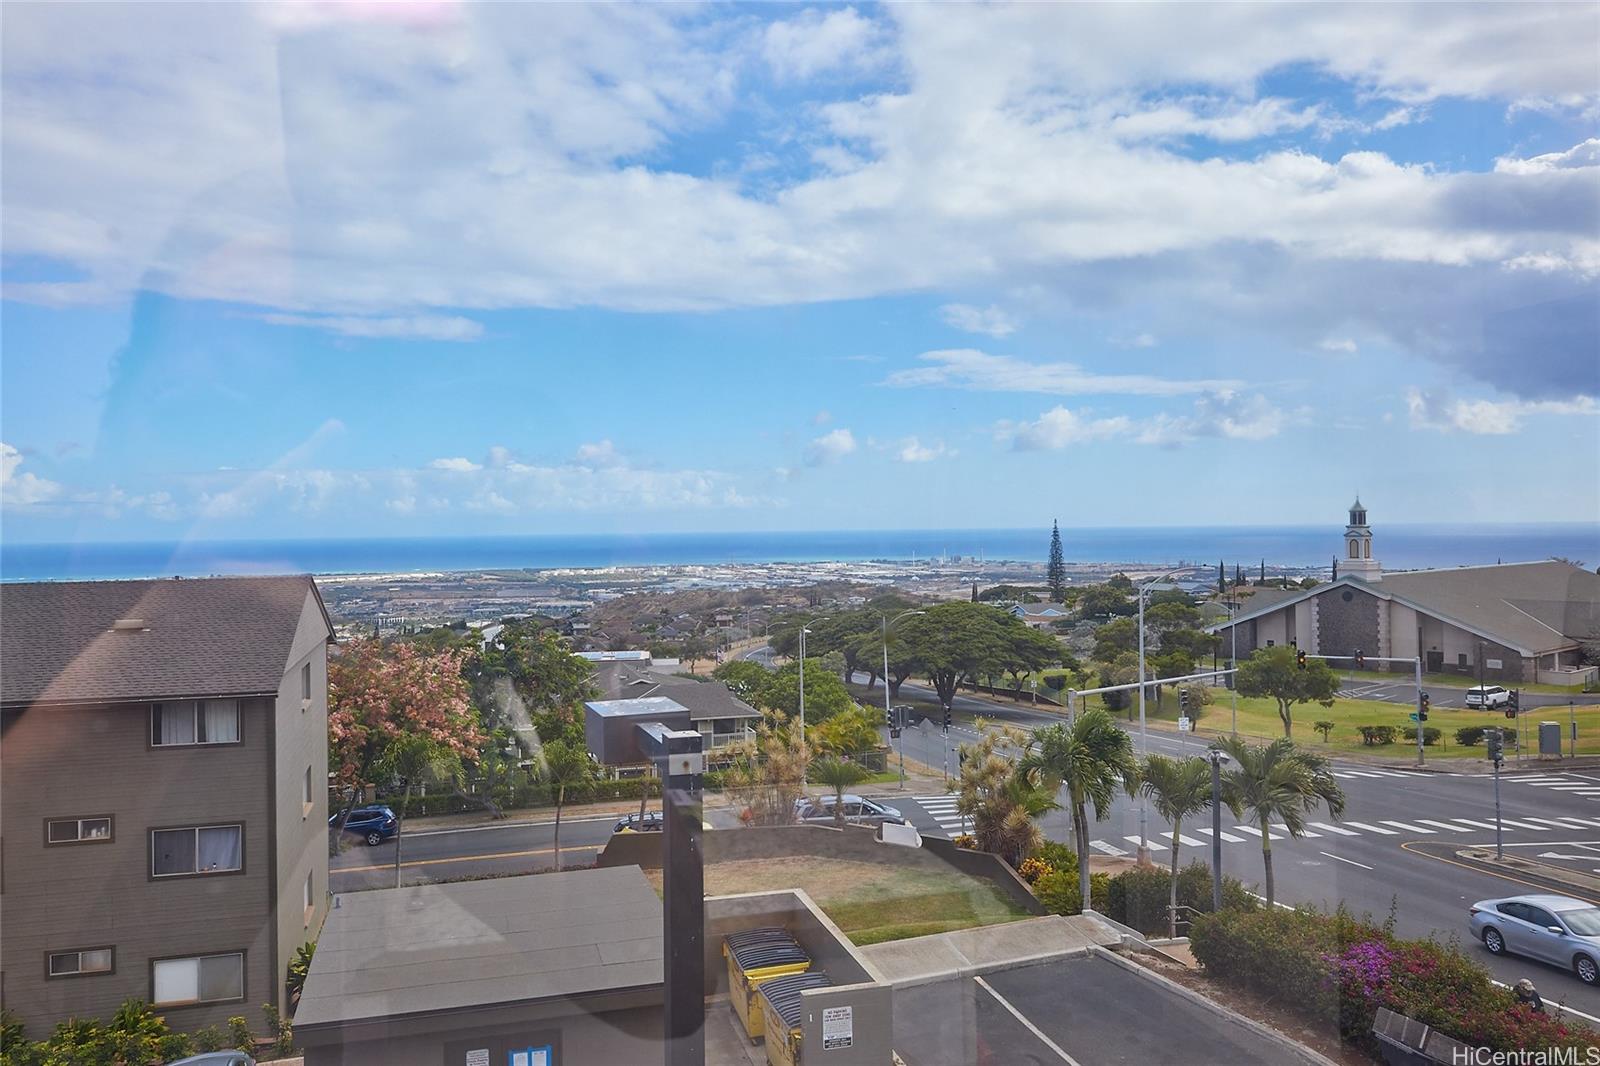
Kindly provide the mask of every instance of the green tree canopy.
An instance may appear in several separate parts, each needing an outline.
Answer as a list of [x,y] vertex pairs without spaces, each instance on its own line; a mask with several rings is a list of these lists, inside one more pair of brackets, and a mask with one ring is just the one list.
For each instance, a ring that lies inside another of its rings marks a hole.
[[1138,633],[1137,620],[1133,618],[1120,618],[1097,627],[1094,632],[1095,642],[1092,654],[1094,659],[1101,662],[1113,662],[1123,653],[1136,652],[1138,645]]
[[1049,549],[1047,569],[1047,583],[1050,590],[1052,602],[1060,602],[1065,590],[1066,582],[1066,573],[1061,539],[1058,524],[1053,521]]
[[908,618],[899,626],[908,657],[915,665],[916,671],[927,677],[947,709],[952,703],[958,683],[964,678],[983,676],[1005,662],[1014,649],[1023,647],[1021,633],[1028,628],[1018,619],[987,604],[956,601],[938,604],[928,608],[923,615]]
[[1236,679],[1237,692],[1248,697],[1270,697],[1276,700],[1286,739],[1292,736],[1292,712],[1294,704],[1315,702],[1326,707],[1332,707],[1340,682],[1337,675],[1323,659],[1308,658],[1306,668],[1297,666],[1297,652],[1293,647],[1259,648],[1250,658],[1239,664]]
[[[837,674],[826,668],[820,660],[808,656],[805,667],[805,721],[808,726],[819,724],[855,706],[855,702]],[[790,718],[798,718],[800,706],[799,663],[790,662],[771,675],[759,694],[760,705],[766,709],[781,712]]]
[[733,659],[718,666],[713,672],[713,677],[726,683],[728,687],[734,694],[747,702],[758,705],[760,701],[759,694],[771,677],[772,673],[758,663],[747,660]]
[[1076,716],[1071,725],[1054,724],[1035,730],[1019,768],[1030,780],[1054,795],[1059,786],[1067,789],[1079,862],[1080,889],[1084,908],[1090,907],[1088,807],[1093,807],[1095,820],[1104,820],[1118,791],[1127,789],[1137,778],[1131,736],[1118,727],[1106,711],[1095,707]]

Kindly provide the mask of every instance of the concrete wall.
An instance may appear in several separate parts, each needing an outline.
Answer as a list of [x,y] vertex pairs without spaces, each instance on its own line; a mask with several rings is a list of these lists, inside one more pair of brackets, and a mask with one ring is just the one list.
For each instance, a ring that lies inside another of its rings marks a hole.
[[[5,1006],[19,1013],[36,1039],[66,1016],[106,1018],[128,997],[151,998],[151,962],[154,958],[244,951],[245,996],[233,1003],[161,1009],[174,1029],[189,1031],[241,1013],[261,1026],[260,1004],[275,996],[274,952],[272,819],[273,700],[241,700],[241,743],[211,747],[151,748],[148,703],[75,708],[37,706],[4,713],[0,746],[0,890],[3,894],[4,934],[0,940]],[[150,877],[151,828],[243,823],[243,873],[155,880]],[[45,979],[46,956],[53,952],[108,946],[114,948],[113,974]],[[45,820],[111,814],[114,836],[111,842],[44,846]]]
[[1419,653],[1419,619],[1416,611],[1412,608],[1394,601],[1388,601],[1388,628],[1389,648],[1382,654],[1396,658],[1415,658]]
[[[1428,652],[1439,652],[1443,656],[1438,668],[1445,672],[1461,674],[1470,681],[1479,677],[1478,662],[1480,641],[1483,645],[1483,657],[1486,661],[1498,659],[1501,664],[1498,668],[1485,667],[1482,674],[1486,681],[1504,683],[1524,680],[1524,662],[1519,652],[1492,641],[1487,641],[1475,634],[1438,619],[1423,614],[1422,630],[1425,656]],[[1460,660],[1465,655],[1465,666]],[[1530,664],[1528,676],[1532,673]]]
[[[284,1011],[288,1006],[284,983],[297,946],[316,937],[328,906],[328,844],[327,639],[330,634],[315,596],[308,591],[277,697],[274,718],[275,839],[274,843],[276,911],[272,989],[261,989],[252,1006],[271,1001]],[[310,700],[302,698],[302,666],[310,666]],[[303,905],[308,875],[311,883],[311,909]],[[307,769],[311,777],[310,802],[304,801]]]
[[[841,830],[830,827],[805,825],[712,830],[703,833],[703,852],[706,864],[783,856],[812,856],[878,863],[893,863],[908,867],[935,870],[953,869],[989,881],[1014,904],[1035,915],[1046,913],[1027,886],[1003,860],[992,854],[957,848],[951,841],[926,837],[920,850],[878,843],[875,830],[854,826]],[[652,869],[661,867],[661,840],[658,834],[614,834],[596,861],[599,866],[635,865]]]
[[304,1051],[306,1066],[467,1066],[468,1051],[487,1051],[490,1066],[506,1066],[509,1048],[552,1046],[553,1061],[563,1066],[650,1064],[662,1062],[662,1025],[661,990],[510,1007],[497,1007],[345,1027],[296,1030],[296,1042]]
[[[1291,612],[1285,609],[1280,609],[1254,620],[1255,632],[1255,648],[1265,648],[1270,640],[1277,646],[1286,646],[1290,638],[1288,621]],[[1241,641],[1240,658],[1246,657]]]

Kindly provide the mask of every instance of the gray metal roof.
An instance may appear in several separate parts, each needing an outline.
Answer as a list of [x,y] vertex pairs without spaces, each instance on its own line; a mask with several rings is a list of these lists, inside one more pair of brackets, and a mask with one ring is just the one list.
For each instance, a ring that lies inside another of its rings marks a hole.
[[[87,703],[275,693],[279,687],[307,596],[314,598],[331,637],[332,629],[312,579],[306,575],[290,576],[0,584],[0,701],[7,705],[37,702]],[[122,619],[130,628],[113,628]]]
[[605,663],[597,667],[595,679],[604,696],[611,700],[636,700],[642,698],[665,697],[675,701],[688,711],[691,720],[726,718],[759,718],[761,712],[739,698],[720,680],[701,680],[638,668],[629,663]]
[[637,866],[626,866],[340,894],[337,907],[329,910],[295,1018],[296,1030],[468,1008],[490,1007],[658,986],[662,983],[662,903]]
[[[1262,605],[1257,594],[1234,622],[1247,621],[1339,587],[1359,588],[1383,599],[1393,599],[1422,612],[1498,642],[1530,656],[1566,648],[1600,630],[1600,575],[1569,563],[1546,561],[1383,574],[1381,581],[1367,582],[1352,576]],[[1213,632],[1225,631],[1231,623],[1225,621],[1208,628]]]

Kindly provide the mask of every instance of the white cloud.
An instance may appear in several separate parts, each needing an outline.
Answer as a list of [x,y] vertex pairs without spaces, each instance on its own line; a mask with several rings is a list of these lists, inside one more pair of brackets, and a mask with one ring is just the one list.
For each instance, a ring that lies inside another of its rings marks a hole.
[[605,439],[597,442],[581,444],[577,451],[578,461],[583,464],[600,467],[616,466],[622,464],[622,458],[611,440]]
[[1371,128],[1378,131],[1385,131],[1420,121],[1425,115],[1425,109],[1407,106],[1392,109],[1373,123]]
[[929,445],[923,445],[917,437],[913,436],[902,441],[897,452],[898,461],[905,463],[919,463],[930,462],[943,457],[956,454],[953,450],[948,449],[943,442],[934,442]]
[[483,333],[481,323],[459,316],[422,315],[390,317],[321,316],[277,313],[266,313],[258,316],[261,320],[278,325],[319,329],[350,337],[385,339],[420,339],[450,341],[469,341],[479,339]]
[[841,427],[813,439],[807,447],[805,458],[807,465],[818,466],[835,462],[856,451],[858,446],[856,440],[849,429]]
[[1198,136],[1224,142],[1248,141],[1267,136],[1306,129],[1318,122],[1319,112],[1316,107],[1296,108],[1286,100],[1268,98],[1249,102],[1209,99],[1196,99],[1168,103],[1119,115],[1109,120],[1108,127],[1112,136],[1123,141],[1159,140],[1192,136]]
[[435,458],[428,465],[431,469],[460,472],[464,473],[477,471],[482,469],[482,465],[463,457]]
[[1201,438],[1222,438],[1236,440],[1263,440],[1277,435],[1286,424],[1287,416],[1259,394],[1245,395],[1230,391],[1221,391],[1197,399],[1191,412],[1182,415],[1160,414],[1141,430],[1137,438],[1139,443],[1169,446],[1188,443]]
[[1600,165],[1600,138],[1590,138],[1564,151],[1544,154],[1529,158],[1502,157],[1495,160],[1495,172],[1521,175],[1543,174],[1552,171],[1595,167]]
[[24,458],[19,449],[7,443],[0,442],[0,502],[7,508],[25,508],[49,502],[61,494],[61,486],[55,482],[21,470]]
[[832,419],[831,413],[826,410],[819,410],[812,418],[813,425],[820,426],[828,424]]
[[764,57],[779,78],[802,79],[841,68],[869,68],[885,61],[881,26],[850,7],[826,11],[811,9],[792,19],[772,22],[765,29],[762,49]]
[[1345,337],[1327,337],[1318,344],[1319,348],[1326,352],[1338,354],[1354,354],[1358,349],[1356,342],[1352,339]]
[[985,334],[997,338],[1008,336],[1017,330],[1018,324],[1015,318],[998,306],[993,305],[983,308],[953,302],[940,307],[941,317],[948,325],[965,332]]
[[1045,412],[1036,421],[1017,423],[1003,421],[996,426],[996,437],[1019,451],[1057,450],[1076,444],[1126,436],[1133,428],[1132,420],[1124,416],[1104,418],[1091,418],[1062,406],[1057,406]]
[[895,387],[941,386],[966,388],[984,391],[1025,392],[1066,395],[1111,394],[1166,396],[1230,389],[1236,383],[1219,380],[1178,380],[1145,375],[1099,374],[1067,362],[1031,363],[1009,356],[994,355],[975,349],[951,349],[925,352],[918,358],[931,365],[892,372],[883,383]]
[[1479,435],[1507,435],[1520,432],[1524,417],[1547,415],[1600,415],[1600,405],[1594,397],[1582,395],[1563,401],[1494,401],[1485,399],[1467,400],[1455,398],[1447,391],[1428,391],[1413,387],[1405,394],[1411,428],[1447,432],[1456,431]]

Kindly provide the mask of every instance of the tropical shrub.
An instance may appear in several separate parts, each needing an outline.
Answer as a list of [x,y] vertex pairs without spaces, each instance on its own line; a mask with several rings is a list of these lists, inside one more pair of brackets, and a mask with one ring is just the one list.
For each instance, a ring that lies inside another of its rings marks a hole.
[[1395,727],[1386,725],[1367,725],[1358,727],[1365,746],[1387,745],[1394,742],[1396,732]]
[[[1112,877],[1109,882],[1106,914],[1113,919],[1147,934],[1165,935],[1167,928],[1167,909],[1170,896],[1170,872],[1164,868],[1135,867]],[[1178,878],[1178,906],[1209,913],[1212,909],[1212,884],[1210,867],[1197,860],[1180,870]],[[1238,879],[1224,875],[1223,883],[1223,906],[1249,911],[1257,905]]]
[[[1424,746],[1435,746],[1442,737],[1442,730],[1435,727],[1422,727]],[[1413,743],[1416,741],[1418,727],[1414,726],[1401,728],[1400,733],[1402,738]]]
[[[1075,862],[1070,869],[1057,868],[1042,876],[1034,886],[1034,892],[1039,901],[1051,914],[1072,915],[1081,913],[1082,896]],[[1102,913],[1108,913],[1108,898],[1112,877],[1107,872],[1091,873],[1091,907]]]
[[1475,746],[1484,742],[1485,734],[1485,728],[1480,726],[1458,728],[1455,732],[1455,739],[1460,746]]

